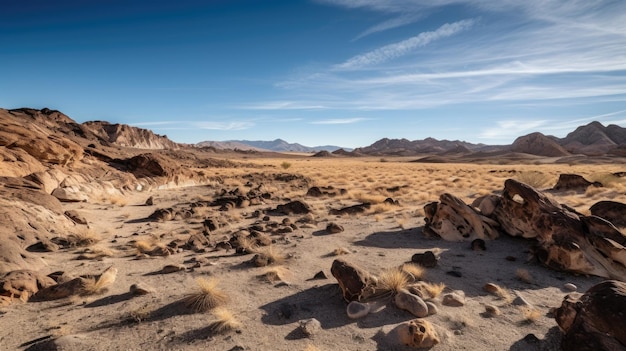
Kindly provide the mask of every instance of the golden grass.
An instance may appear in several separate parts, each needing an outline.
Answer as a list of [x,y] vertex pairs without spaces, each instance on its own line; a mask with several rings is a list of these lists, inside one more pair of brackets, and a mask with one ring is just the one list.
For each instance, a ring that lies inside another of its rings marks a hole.
[[269,283],[274,283],[287,281],[291,276],[290,271],[286,267],[282,266],[277,266],[266,270],[263,274],[256,276],[260,280]]
[[66,238],[70,247],[78,247],[89,246],[94,244],[102,240],[99,234],[90,229],[89,230],[69,234]]
[[411,278],[409,274],[397,267],[396,267],[382,271],[378,277],[378,285],[381,289],[396,292],[407,288],[411,282]]
[[514,179],[515,179],[523,183],[531,186],[539,190],[551,185],[550,183],[551,179],[547,175],[540,171],[524,171],[515,175]]
[[423,266],[417,264],[411,263],[406,263],[401,266],[402,271],[410,276],[411,280],[415,281],[423,279],[425,274],[426,270]]
[[217,319],[210,323],[210,328],[217,333],[222,333],[240,328],[242,325],[240,321],[236,319],[232,312],[223,307],[215,307],[210,313]]
[[313,345],[309,344],[302,350],[305,351],[320,351],[320,349]]
[[195,280],[198,286],[197,291],[186,296],[181,300],[186,306],[196,312],[205,312],[227,303],[230,299],[229,295],[225,292],[217,287],[218,283],[218,280],[214,278],[207,279],[200,277]]
[[115,282],[117,273],[117,269],[113,267],[110,267],[102,273],[99,277],[91,277],[83,279],[83,287],[81,295],[92,295],[101,294],[107,291],[110,286]]
[[524,323],[535,323],[541,316],[541,312],[538,310],[534,308],[530,307],[522,307],[521,309],[522,315],[524,319],[523,320]]
[[121,195],[112,195],[108,198],[108,202],[111,204],[116,205],[120,207],[123,207],[127,205],[128,203],[128,199],[125,197]]
[[431,297],[431,298],[435,298],[439,296],[444,290],[447,286],[443,283],[428,283],[423,286],[426,291]]
[[513,299],[512,295],[505,289],[496,284],[491,283],[490,285],[492,286],[493,290],[488,290],[490,293],[503,300],[508,303],[512,303]]
[[352,252],[350,250],[344,247],[341,247],[334,249],[331,255],[333,256],[337,256],[349,254]]

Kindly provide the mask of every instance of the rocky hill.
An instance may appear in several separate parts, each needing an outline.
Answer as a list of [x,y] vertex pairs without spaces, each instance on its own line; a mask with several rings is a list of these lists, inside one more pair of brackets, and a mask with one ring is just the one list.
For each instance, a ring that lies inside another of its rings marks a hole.
[[[302,145],[298,143],[290,143],[281,139],[276,139],[272,141],[266,141],[258,140],[254,141],[246,140],[233,140],[220,142],[212,141],[204,141],[195,145],[200,147],[205,146],[211,146],[220,149],[231,149],[264,151],[287,152],[303,152],[310,153],[322,151],[327,151],[332,152],[342,148],[338,146],[328,145],[311,147]],[[349,148],[343,148],[349,151]]]
[[173,150],[180,149],[180,145],[170,140],[165,136],[158,135],[149,130],[130,126],[125,124],[113,124],[103,121],[93,121],[82,124],[91,130],[95,135],[111,144],[126,147],[155,150],[166,149]]
[[603,126],[600,122],[592,122],[584,126],[579,127],[564,138],[560,138],[553,136],[547,136],[536,132],[517,138],[512,145],[494,145],[474,144],[457,140],[453,141],[428,138],[421,140],[393,139],[383,138],[369,146],[355,149],[354,152],[362,155],[381,156],[413,156],[427,154],[431,155],[450,156],[469,158],[476,156],[483,157],[502,157],[507,154],[525,154],[548,157],[563,157],[573,155],[598,156],[613,155],[623,155],[626,147],[626,129],[616,125]]

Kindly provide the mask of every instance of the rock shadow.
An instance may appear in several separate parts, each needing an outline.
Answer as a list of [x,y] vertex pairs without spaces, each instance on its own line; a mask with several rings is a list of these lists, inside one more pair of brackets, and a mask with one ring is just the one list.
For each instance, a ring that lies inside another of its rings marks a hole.
[[560,327],[555,326],[548,330],[548,331],[543,339],[539,339],[533,334],[529,334],[512,344],[508,351],[542,351],[561,350],[561,341],[563,335],[559,328]]
[[424,241],[433,242],[433,239],[424,239],[422,231],[422,226],[405,230],[393,231],[375,232],[360,240],[353,242],[354,245],[389,249],[396,248],[405,248],[424,249]]
[[129,300],[135,296],[129,292],[124,293],[116,295],[112,295],[101,298],[90,303],[85,305],[84,307],[89,308],[100,307],[114,304],[122,302]]

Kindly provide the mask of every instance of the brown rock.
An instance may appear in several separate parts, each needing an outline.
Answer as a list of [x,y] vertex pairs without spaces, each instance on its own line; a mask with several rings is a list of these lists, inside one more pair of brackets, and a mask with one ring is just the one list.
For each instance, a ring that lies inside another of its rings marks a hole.
[[590,209],[591,214],[605,219],[610,222],[614,225],[618,227],[622,227],[626,226],[626,204],[618,202],[612,201],[600,201],[591,206]]
[[342,259],[334,259],[331,269],[332,275],[336,278],[342,291],[344,299],[347,301],[361,301],[368,296],[374,284],[373,278],[371,276],[368,272],[355,265],[349,263]]
[[344,231],[344,228],[340,225],[339,225],[336,223],[332,222],[327,225],[326,230],[329,233],[333,234],[340,233]]
[[555,311],[555,318],[558,324],[564,332],[562,346],[564,350],[578,351],[589,350],[626,350],[626,283],[612,280],[599,283],[588,290],[581,298],[577,300],[570,296],[566,296],[560,308]]
[[282,213],[286,215],[299,214],[307,214],[311,212],[310,206],[302,201],[297,200],[281,205],[277,205],[276,212]]
[[395,305],[399,308],[407,311],[411,313],[417,317],[426,317],[429,313],[429,309],[425,302],[420,297],[405,290],[401,290],[396,293],[394,297],[394,301]]
[[40,290],[56,284],[56,282],[51,278],[37,272],[28,270],[17,270],[5,274],[0,280],[0,296],[5,296],[11,298],[18,298],[25,302]]
[[602,184],[598,182],[593,182],[588,181],[580,175],[572,174],[560,174],[559,178],[556,185],[552,189],[562,191],[571,190],[584,191],[588,187],[592,185],[598,187],[602,187]]
[[436,266],[438,262],[438,259],[432,251],[426,251],[423,253],[418,253],[413,255],[411,259],[412,262],[420,265],[427,268],[432,268]]

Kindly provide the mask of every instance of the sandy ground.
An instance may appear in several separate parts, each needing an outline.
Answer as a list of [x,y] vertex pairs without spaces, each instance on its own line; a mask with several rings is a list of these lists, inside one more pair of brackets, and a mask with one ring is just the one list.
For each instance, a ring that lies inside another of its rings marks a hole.
[[[282,266],[286,269],[284,281],[270,283],[257,278],[269,269],[254,267],[247,263],[253,255],[240,255],[222,250],[199,253],[184,250],[165,257],[138,258],[132,246],[132,240],[158,240],[165,243],[177,238],[185,239],[202,229],[202,218],[158,222],[142,221],[156,209],[191,202],[199,198],[211,198],[220,188],[212,186],[199,186],[129,194],[125,205],[82,203],[65,204],[66,209],[79,210],[102,239],[96,246],[115,250],[115,255],[98,260],[75,260],[84,248],[39,254],[48,263],[48,272],[63,271],[75,275],[100,273],[112,265],[118,269],[117,279],[107,292],[100,295],[14,305],[0,309],[0,350],[37,349],[37,340],[46,340],[65,335],[76,336],[79,350],[319,350],[405,350],[388,334],[397,324],[416,318],[388,303],[378,311],[358,320],[348,319],[338,283],[330,273],[334,250],[343,247],[351,252],[340,257],[375,274],[410,261],[413,254],[437,248],[441,253],[438,266],[426,270],[424,280],[447,285],[445,291],[462,290],[467,298],[463,307],[444,306],[436,299],[440,312],[427,318],[437,329],[442,341],[432,350],[557,350],[560,336],[556,322],[549,315],[550,308],[559,306],[567,292],[562,288],[565,283],[574,283],[581,293],[603,279],[581,276],[546,269],[529,258],[530,241],[505,236],[487,243],[487,251],[472,251],[468,242],[455,243],[425,237],[422,232],[423,218],[416,213],[400,226],[395,218],[387,216],[360,215],[339,217],[328,215],[319,208],[336,207],[338,200],[332,198],[308,199],[317,210],[314,225],[302,226],[277,240],[272,247],[290,256]],[[216,277],[219,281],[219,287],[230,295],[230,301],[226,306],[241,323],[241,328],[217,334],[208,327],[214,317],[209,313],[186,313],[176,309],[175,302],[195,290],[197,277]],[[513,297],[520,295],[539,312],[535,321],[526,321],[521,307],[484,292],[483,286],[490,282],[505,287]],[[241,219],[223,230],[224,235],[262,220],[249,215],[256,209],[273,208],[284,201],[271,200],[262,205],[239,210]],[[322,328],[309,338],[299,331],[299,320],[316,317]],[[152,287],[154,293],[134,297],[127,291],[136,282]],[[324,230],[329,221],[342,225],[346,231],[330,235]],[[158,273],[167,264],[185,265],[185,270],[167,274]],[[485,303],[500,307],[501,315],[490,317],[485,314]],[[530,272],[531,282],[524,282],[515,276],[518,268]],[[142,206],[150,195],[155,199],[155,206]],[[318,271],[324,271],[328,279],[312,279]],[[211,208],[211,216],[224,216],[217,208]],[[270,216],[270,221],[280,222],[287,216]],[[294,222],[302,216],[290,216]],[[199,267],[194,267],[196,261],[203,262]]]

